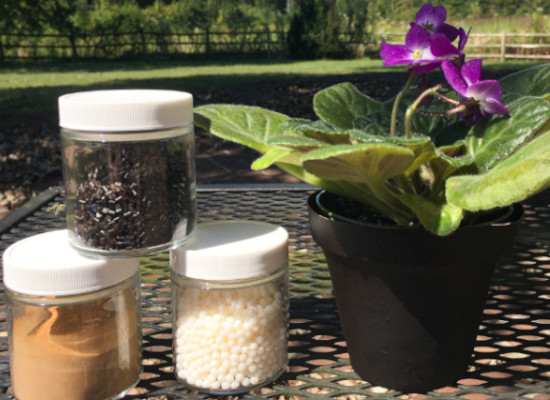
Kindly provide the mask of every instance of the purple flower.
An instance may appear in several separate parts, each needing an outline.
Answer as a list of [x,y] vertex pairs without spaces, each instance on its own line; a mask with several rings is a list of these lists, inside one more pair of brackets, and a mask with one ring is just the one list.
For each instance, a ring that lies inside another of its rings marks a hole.
[[454,60],[454,64],[459,68],[464,64],[465,60],[464,49],[471,30],[471,27],[467,34],[462,27],[458,29],[458,34],[459,38],[458,45],[459,56]]
[[471,27],[467,34],[462,27],[458,29],[458,34],[459,38],[458,49],[461,54],[463,53],[466,43],[470,33],[471,29]]
[[446,19],[446,9],[442,6],[434,6],[426,2],[419,10],[416,15],[415,22],[411,23],[412,26],[419,26],[425,29],[431,35],[439,33],[444,35],[452,42],[458,37],[458,29],[444,22]]
[[[407,64],[411,65],[416,71],[423,72],[437,68],[443,59],[455,57],[459,55],[459,51],[452,45],[450,41],[445,35],[441,34],[430,35],[427,31],[418,25],[413,25],[407,33],[405,41],[405,45],[393,45],[383,42],[380,56],[384,61],[384,66]],[[428,64],[420,66],[417,64],[426,64]]]
[[447,81],[450,85],[459,95],[459,102],[467,107],[462,116],[467,122],[474,123],[481,116],[487,116],[493,114],[507,115],[509,111],[499,100],[503,91],[497,80],[483,80],[482,59],[474,59],[463,64],[459,70],[454,64],[447,60],[441,62],[441,68]]

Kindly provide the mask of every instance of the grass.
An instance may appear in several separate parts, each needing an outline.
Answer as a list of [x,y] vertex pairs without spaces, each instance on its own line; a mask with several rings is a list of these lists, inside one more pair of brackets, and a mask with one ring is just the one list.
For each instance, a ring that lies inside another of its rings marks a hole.
[[162,62],[117,61],[105,62],[66,62],[35,64],[18,64],[5,65],[0,68],[0,116],[11,114],[27,114],[55,110],[57,97],[65,93],[86,90],[126,88],[147,88],[174,89],[192,92],[199,89],[231,83],[252,82],[264,80],[286,79],[298,76],[331,75],[340,75],[362,73],[372,70],[381,70],[381,61],[364,60],[329,60],[296,62],[257,60],[234,60],[206,62],[202,61]]
[[[484,18],[450,19],[447,22],[455,26],[461,26],[467,31],[472,26],[472,33],[486,34],[506,32],[509,33],[546,33],[550,27],[550,15],[531,15],[527,16],[517,16],[503,17],[497,16]],[[401,21],[403,22],[390,22],[377,24],[376,31],[383,31],[399,33],[406,33],[410,27],[409,22]]]
[[[235,59],[222,61],[172,61],[150,62],[131,61],[89,62],[64,62],[31,64],[17,63],[0,66],[0,118],[12,115],[30,115],[46,112],[54,112],[57,108],[57,97],[65,93],[86,90],[125,88],[151,88],[183,90],[191,92],[205,88],[232,83],[246,83],[267,80],[288,79],[299,76],[304,77],[357,74],[375,72],[404,71],[404,67],[390,68],[383,68],[380,60],[372,60],[364,58],[351,60],[326,60],[291,62],[290,61],[248,60]],[[532,64],[526,63],[488,63],[488,69],[496,69],[517,70]]]
[[[282,78],[299,75],[334,75],[364,72],[368,69],[381,67],[381,61],[364,60],[327,60],[292,62],[276,61],[270,63],[264,60],[254,61],[248,61],[176,62],[162,62],[158,63],[118,61],[106,62],[102,61],[93,63],[89,62],[73,63],[67,62],[56,64],[52,63],[16,66],[8,66],[0,70],[2,74],[0,89],[45,86],[58,86],[61,78],[64,85],[88,85],[103,84],[115,86],[119,86],[125,81],[149,83],[151,81],[166,79],[188,79],[187,84],[193,88],[202,87],[212,84],[227,83],[226,77],[230,76],[236,81],[248,81],[267,76],[275,78]],[[205,76],[211,79],[206,81]]]

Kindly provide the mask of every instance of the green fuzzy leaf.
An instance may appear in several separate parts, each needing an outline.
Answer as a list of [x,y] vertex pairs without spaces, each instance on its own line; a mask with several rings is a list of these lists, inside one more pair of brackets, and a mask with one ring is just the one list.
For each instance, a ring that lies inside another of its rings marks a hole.
[[466,140],[468,148],[473,155],[476,164],[481,172],[486,172],[501,161],[508,157],[520,148],[533,137],[535,133],[550,117],[550,103],[543,99],[535,97],[524,97],[506,106],[510,112],[509,117],[503,116],[493,116],[485,123],[479,123],[473,128],[472,133]]
[[349,131],[350,138],[360,143],[386,143],[390,140],[389,136],[382,136],[375,133],[371,133],[370,130],[357,129],[353,129]]
[[353,129],[348,132],[352,138],[356,139],[361,142],[366,143],[383,143],[395,145],[400,145],[404,146],[411,147],[417,146],[430,141],[430,138],[425,136],[412,136],[411,138],[401,137],[397,137],[383,136],[370,134],[361,130],[357,129]]
[[443,122],[444,118],[440,117],[436,117],[419,113],[414,113],[411,117],[411,131],[417,134],[428,136],[432,134],[438,124]]
[[459,141],[452,145],[439,147],[436,151],[438,157],[431,161],[432,167],[434,162],[442,164],[449,166],[453,169],[453,172],[460,168],[467,167],[473,165],[474,159],[472,155],[465,153],[465,145],[464,141]]
[[303,136],[289,135],[280,135],[276,136],[271,136],[267,141],[268,146],[279,146],[293,148],[305,148],[311,150],[312,148],[329,146],[331,145],[322,141],[312,138]]
[[433,181],[437,183],[439,188],[444,189],[445,179],[454,174],[473,172],[475,169],[472,155],[465,155],[457,157],[450,157],[438,151],[439,157],[434,158],[429,161],[430,168],[433,174]]
[[389,137],[369,134],[359,130],[350,130],[350,137],[357,140],[361,143],[376,143],[393,145],[397,145],[411,150],[414,154],[414,160],[409,167],[404,173],[408,175],[418,168],[422,164],[436,156],[435,148],[432,143],[429,137],[421,136],[414,136],[410,139],[402,137]]
[[503,207],[523,200],[550,185],[550,131],[534,139],[508,158],[497,165],[485,174],[477,175],[468,175],[452,177],[447,180],[446,191],[446,196],[449,202],[466,210],[473,211],[486,210],[499,207]]
[[279,113],[255,107],[232,105],[205,105],[194,109],[194,120],[195,124],[217,136],[249,147],[254,149],[261,153],[267,152],[266,142],[272,136],[284,134],[280,126],[283,122],[288,121],[289,117]]
[[464,212],[461,208],[451,204],[445,203],[440,204],[432,202],[418,195],[412,194],[403,194],[398,196],[401,201],[415,213],[424,227],[433,233],[444,236],[450,234],[458,228],[464,216]]
[[423,164],[428,161],[436,157],[436,150],[433,144],[429,138],[424,138],[424,140],[419,141],[416,143],[401,144],[413,151],[415,157],[413,162],[404,174],[409,175],[416,170]]
[[261,170],[270,167],[274,163],[280,160],[287,155],[293,152],[291,149],[270,148],[265,154],[254,161],[251,166],[251,170]]
[[338,129],[345,130],[352,129],[354,118],[374,112],[382,110],[383,104],[361,93],[351,83],[342,83],[330,87],[319,92],[314,96],[313,105],[316,114],[324,121]]
[[409,168],[414,159],[414,154],[411,150],[398,146],[386,144],[363,144],[359,145],[341,145],[318,149],[308,152],[302,156],[302,162],[305,169],[311,173],[326,179],[334,179],[359,182],[364,182],[369,179],[379,181],[393,177],[402,173]]
[[308,137],[329,144],[349,144],[349,134],[345,131],[337,130],[323,121],[320,120],[314,121],[303,119],[291,119],[281,125],[281,128],[287,131],[295,133],[298,135]]
[[515,93],[515,94],[533,96],[544,96],[550,94],[550,64],[546,63],[538,66],[524,69],[500,79],[500,83],[504,92]]
[[462,141],[458,141],[454,143],[451,145],[446,145],[439,147],[438,146],[438,151],[443,155],[450,157],[455,157],[463,155],[465,150],[465,143],[462,139]]
[[281,127],[282,129],[299,133],[310,132],[322,132],[328,134],[339,134],[341,131],[336,130],[335,128],[323,121],[319,120],[313,121],[305,119],[292,118],[282,124]]
[[440,161],[445,163],[451,166],[456,169],[472,165],[474,160],[472,156],[468,154],[457,157],[450,157],[442,153],[439,153],[439,156],[432,161]]
[[389,129],[391,122],[391,110],[389,111],[381,111],[373,112],[369,114],[359,116],[353,119],[352,124],[355,129],[361,130],[371,135],[383,136],[384,137],[390,137]]

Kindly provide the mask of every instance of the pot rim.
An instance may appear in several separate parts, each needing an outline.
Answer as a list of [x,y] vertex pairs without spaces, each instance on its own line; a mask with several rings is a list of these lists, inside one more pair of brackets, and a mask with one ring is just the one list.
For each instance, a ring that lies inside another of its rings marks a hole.
[[[336,222],[353,224],[355,225],[387,230],[408,230],[412,231],[420,229],[425,230],[421,227],[416,226],[412,227],[396,225],[388,225],[376,224],[352,219],[338,214],[330,210],[321,204],[320,199],[324,194],[339,196],[324,189],[312,193],[308,200],[308,204],[312,210],[316,212],[321,217],[329,221]],[[522,219],[524,212],[523,208],[520,203],[515,203],[511,205],[503,207],[503,215],[499,215],[494,219],[478,223],[461,226],[460,229],[472,229],[487,226],[505,226],[517,222]]]

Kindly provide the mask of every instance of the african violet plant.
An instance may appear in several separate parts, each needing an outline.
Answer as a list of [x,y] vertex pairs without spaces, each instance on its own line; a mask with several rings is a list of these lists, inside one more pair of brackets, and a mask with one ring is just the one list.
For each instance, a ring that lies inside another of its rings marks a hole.
[[[550,185],[550,64],[533,67],[510,75],[498,81],[485,79],[481,59],[465,60],[464,49],[469,34],[446,23],[446,9],[426,3],[420,9],[406,36],[404,45],[382,44],[380,55],[386,65],[406,65],[410,73],[404,88],[391,101],[379,102],[361,93],[349,83],[336,84],[314,95],[313,106],[319,120],[296,119],[263,108],[234,105],[206,105],[195,109],[195,123],[215,135],[253,148],[262,154],[252,165],[252,169],[263,169],[273,164],[307,182],[337,194],[366,203],[378,210],[401,226],[422,226],[435,234],[446,235],[485,212],[507,206],[524,199]],[[435,68],[441,71],[446,84],[430,84],[430,75]]]

